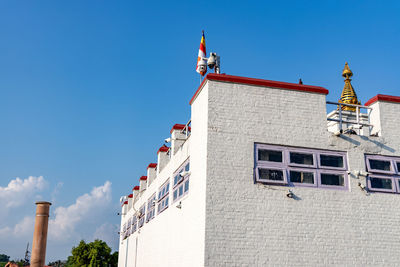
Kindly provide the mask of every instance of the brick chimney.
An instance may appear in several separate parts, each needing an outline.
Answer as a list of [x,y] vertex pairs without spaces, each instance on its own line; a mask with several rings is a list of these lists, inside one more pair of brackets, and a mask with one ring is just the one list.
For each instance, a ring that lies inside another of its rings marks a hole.
[[168,153],[170,149],[170,148],[164,145],[165,146],[160,147],[157,153],[158,160],[157,167],[157,176],[161,171],[165,166],[166,166],[170,159]]
[[47,239],[48,225],[49,215],[49,211],[51,203],[43,201],[38,201],[40,202],[36,202],[36,213],[34,231],[33,241],[32,245],[31,264],[32,267],[43,267],[45,264],[46,249]]
[[141,193],[146,190],[147,186],[147,176],[141,176],[139,180],[140,182],[140,188],[139,192]]
[[147,168],[147,186],[149,186],[156,177],[157,173],[156,172],[157,164],[155,163],[150,163]]
[[182,131],[185,127],[187,125],[181,124],[175,124],[172,128],[170,132],[171,134],[171,149],[172,153],[171,156],[173,156],[178,150],[186,140],[186,135]]

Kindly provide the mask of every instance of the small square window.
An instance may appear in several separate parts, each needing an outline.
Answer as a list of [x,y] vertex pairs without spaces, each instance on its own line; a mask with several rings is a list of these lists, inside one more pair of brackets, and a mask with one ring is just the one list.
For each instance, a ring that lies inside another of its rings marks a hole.
[[189,189],[189,180],[186,180],[185,183],[184,192],[186,193]]
[[367,177],[367,181],[368,187],[371,191],[390,192],[394,193],[395,191],[396,193],[396,187],[395,180],[397,184],[398,182],[394,178],[390,176],[376,175],[371,175]]
[[182,196],[183,192],[183,186],[182,184],[179,188],[179,196]]
[[291,151],[289,153],[289,163],[290,165],[307,166],[311,166],[309,167],[315,166],[314,156],[312,153],[308,153]]
[[289,178],[290,182],[295,183],[299,183],[312,184],[316,183],[313,181],[315,181],[314,172],[300,171],[294,170],[290,170],[289,174]]
[[259,180],[264,181],[270,181],[283,182],[285,181],[284,172],[283,170],[275,169],[273,169],[259,168],[258,171]]
[[383,189],[392,190],[393,186],[392,183],[392,179],[388,178],[382,178],[374,177],[370,177],[371,185],[371,189]]
[[392,188],[392,180],[389,178],[382,178],[372,177],[370,178],[371,184],[371,188],[376,189],[384,189],[391,190]]
[[327,167],[342,168],[344,167],[344,163],[343,156],[337,155],[327,155],[321,154],[320,157],[320,165],[323,167]]
[[390,171],[391,171],[391,163],[390,161],[382,160],[373,159],[369,159],[370,168],[373,170]]
[[283,162],[283,158],[282,151],[278,151],[266,149],[259,149],[258,152],[258,160],[262,161],[279,162]]
[[343,174],[327,173],[321,173],[321,183],[322,185],[333,186],[344,186],[344,176]]

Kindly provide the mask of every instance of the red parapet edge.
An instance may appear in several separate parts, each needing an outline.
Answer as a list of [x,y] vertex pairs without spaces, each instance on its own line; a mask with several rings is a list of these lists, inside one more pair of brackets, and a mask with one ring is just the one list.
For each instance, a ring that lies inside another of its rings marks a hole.
[[160,147],[157,153],[158,154],[160,152],[168,152],[169,148],[170,147],[168,147],[164,145],[165,146]]
[[121,206],[121,207],[125,205],[126,204],[128,204],[128,201],[125,201]]
[[378,101],[391,102],[396,103],[400,103],[400,98],[399,96],[395,96],[387,95],[378,94],[370,99],[365,103],[365,106],[368,106]]
[[157,167],[157,163],[150,163],[147,168],[147,169],[152,168],[156,168]]
[[173,131],[174,130],[183,130],[184,129],[186,125],[182,124],[175,124],[172,128],[170,132],[171,134]]
[[330,92],[325,88],[317,86],[306,85],[294,83],[291,83],[276,81],[260,79],[244,77],[228,75],[224,74],[219,74],[209,73],[204,79],[192,98],[189,103],[191,105],[197,96],[200,92],[206,80],[210,80],[226,82],[246,84],[277,88],[284,89],[302,91],[307,92],[318,93],[327,95]]
[[147,176],[141,176],[140,178],[141,182],[143,180],[147,180]]
[[130,194],[129,193],[128,198],[133,198],[133,194]]
[[[176,130],[182,130],[184,129],[186,125],[182,124],[175,124],[172,128],[170,132],[172,134],[173,131]],[[191,127],[188,127],[188,130],[191,131]]]
[[141,188],[138,186],[136,186],[132,189],[135,190],[139,190]]

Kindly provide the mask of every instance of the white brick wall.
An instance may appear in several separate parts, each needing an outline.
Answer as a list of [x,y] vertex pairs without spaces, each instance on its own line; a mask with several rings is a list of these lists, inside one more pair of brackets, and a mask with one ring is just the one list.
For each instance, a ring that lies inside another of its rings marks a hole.
[[[400,195],[377,193],[366,196],[358,186],[358,182],[365,183],[365,178],[358,179],[352,176],[350,180],[350,192],[315,188],[305,188],[297,187],[292,190],[300,200],[289,199],[285,196],[287,188],[279,186],[262,186],[253,182],[254,153],[254,142],[347,151],[350,170],[365,170],[364,153],[375,153],[389,155],[399,155],[400,139],[392,136],[372,137],[351,136],[347,137],[336,137],[327,132],[326,121],[325,95],[210,81],[209,85],[207,178],[206,233],[205,266],[272,266],[276,265],[297,266],[323,266],[327,265],[346,266],[400,265],[400,260],[397,252],[400,248]],[[383,113],[387,116],[399,117],[398,108],[387,109]],[[400,132],[398,123],[390,133]]]
[[[157,175],[157,176],[142,194],[135,204],[136,211],[153,193],[158,192],[159,187],[168,179],[171,183],[169,192],[169,207],[146,224],[138,231],[120,243],[119,254],[119,267],[141,267],[162,266],[191,267],[204,266],[204,254],[206,187],[206,166],[207,160],[206,156],[207,134],[207,111],[208,99],[206,86],[203,93],[192,107],[192,133],[188,140],[181,146]],[[173,189],[173,174],[188,157],[190,157],[190,180],[189,193],[181,199],[181,209],[177,208],[179,201],[173,203],[172,197]],[[135,213],[132,208],[121,220],[126,221]]]
[[[135,205],[136,210],[168,179],[172,178],[172,173],[190,156],[191,173],[189,194],[182,200],[182,210],[172,203],[172,184],[170,188],[170,207],[126,240],[121,242],[119,266],[294,266],[397,266],[400,262],[398,255],[400,247],[400,195],[395,194],[373,193],[367,196],[358,186],[359,181],[365,185],[365,177],[349,176],[350,191],[297,187],[291,189],[298,199],[286,198],[287,187],[255,184],[253,179],[254,157],[254,142],[332,150],[347,151],[349,171],[365,171],[364,153],[391,155],[400,155],[399,121],[400,115],[400,104],[380,103],[374,118],[382,129],[382,136],[376,137],[348,135],[334,136],[327,131],[325,95],[289,90],[212,81],[207,81],[192,105],[192,135],[175,154],[144,192]],[[126,220],[135,212],[131,210],[121,220]]]

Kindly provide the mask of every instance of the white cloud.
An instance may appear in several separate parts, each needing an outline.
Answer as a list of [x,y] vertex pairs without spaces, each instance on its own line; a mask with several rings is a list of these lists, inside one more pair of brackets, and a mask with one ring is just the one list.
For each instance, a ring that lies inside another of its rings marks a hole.
[[7,237],[12,236],[16,238],[24,237],[25,238],[30,238],[33,236],[34,222],[34,217],[28,216],[26,216],[20,221],[12,227],[7,226],[3,228],[0,229],[0,237]]
[[74,234],[78,225],[85,223],[88,219],[95,220],[97,216],[102,215],[101,211],[111,203],[111,182],[107,181],[104,185],[93,188],[91,192],[78,197],[73,205],[65,207],[57,207],[54,212],[55,218],[50,220],[49,225],[49,237],[58,240],[62,239],[64,240],[74,235]]
[[119,235],[118,236],[119,225],[115,224],[112,224],[107,222],[98,227],[95,231],[93,235],[93,240],[98,239],[102,240],[106,242],[108,246],[110,246],[113,250],[118,249]]
[[26,200],[33,197],[35,193],[44,190],[48,184],[42,176],[37,177],[29,176],[28,178],[23,180],[18,177],[10,181],[6,187],[0,187],[0,202],[1,206],[8,208],[18,207],[26,203]]
[[[70,205],[63,206],[59,206],[53,201],[50,211],[49,232],[47,246],[47,250],[48,260],[66,259],[70,252],[72,247],[77,245],[82,238],[90,242],[97,238],[105,241],[108,245],[114,249],[118,249],[118,216],[109,216],[117,214],[115,210],[116,206],[112,204],[111,193],[111,183],[108,181],[102,185],[95,187],[89,192],[79,196],[70,200]],[[35,214],[35,209],[34,200],[38,199],[39,190],[42,195],[56,197],[57,194],[63,194],[70,195],[69,193],[62,190],[62,182],[55,184],[50,188],[47,185],[47,181],[42,177],[31,177],[24,179],[17,178],[10,181],[6,187],[0,187],[0,206],[2,210],[2,216],[0,216],[0,252],[10,255],[14,259],[21,258],[27,242],[31,243],[33,237]]]

